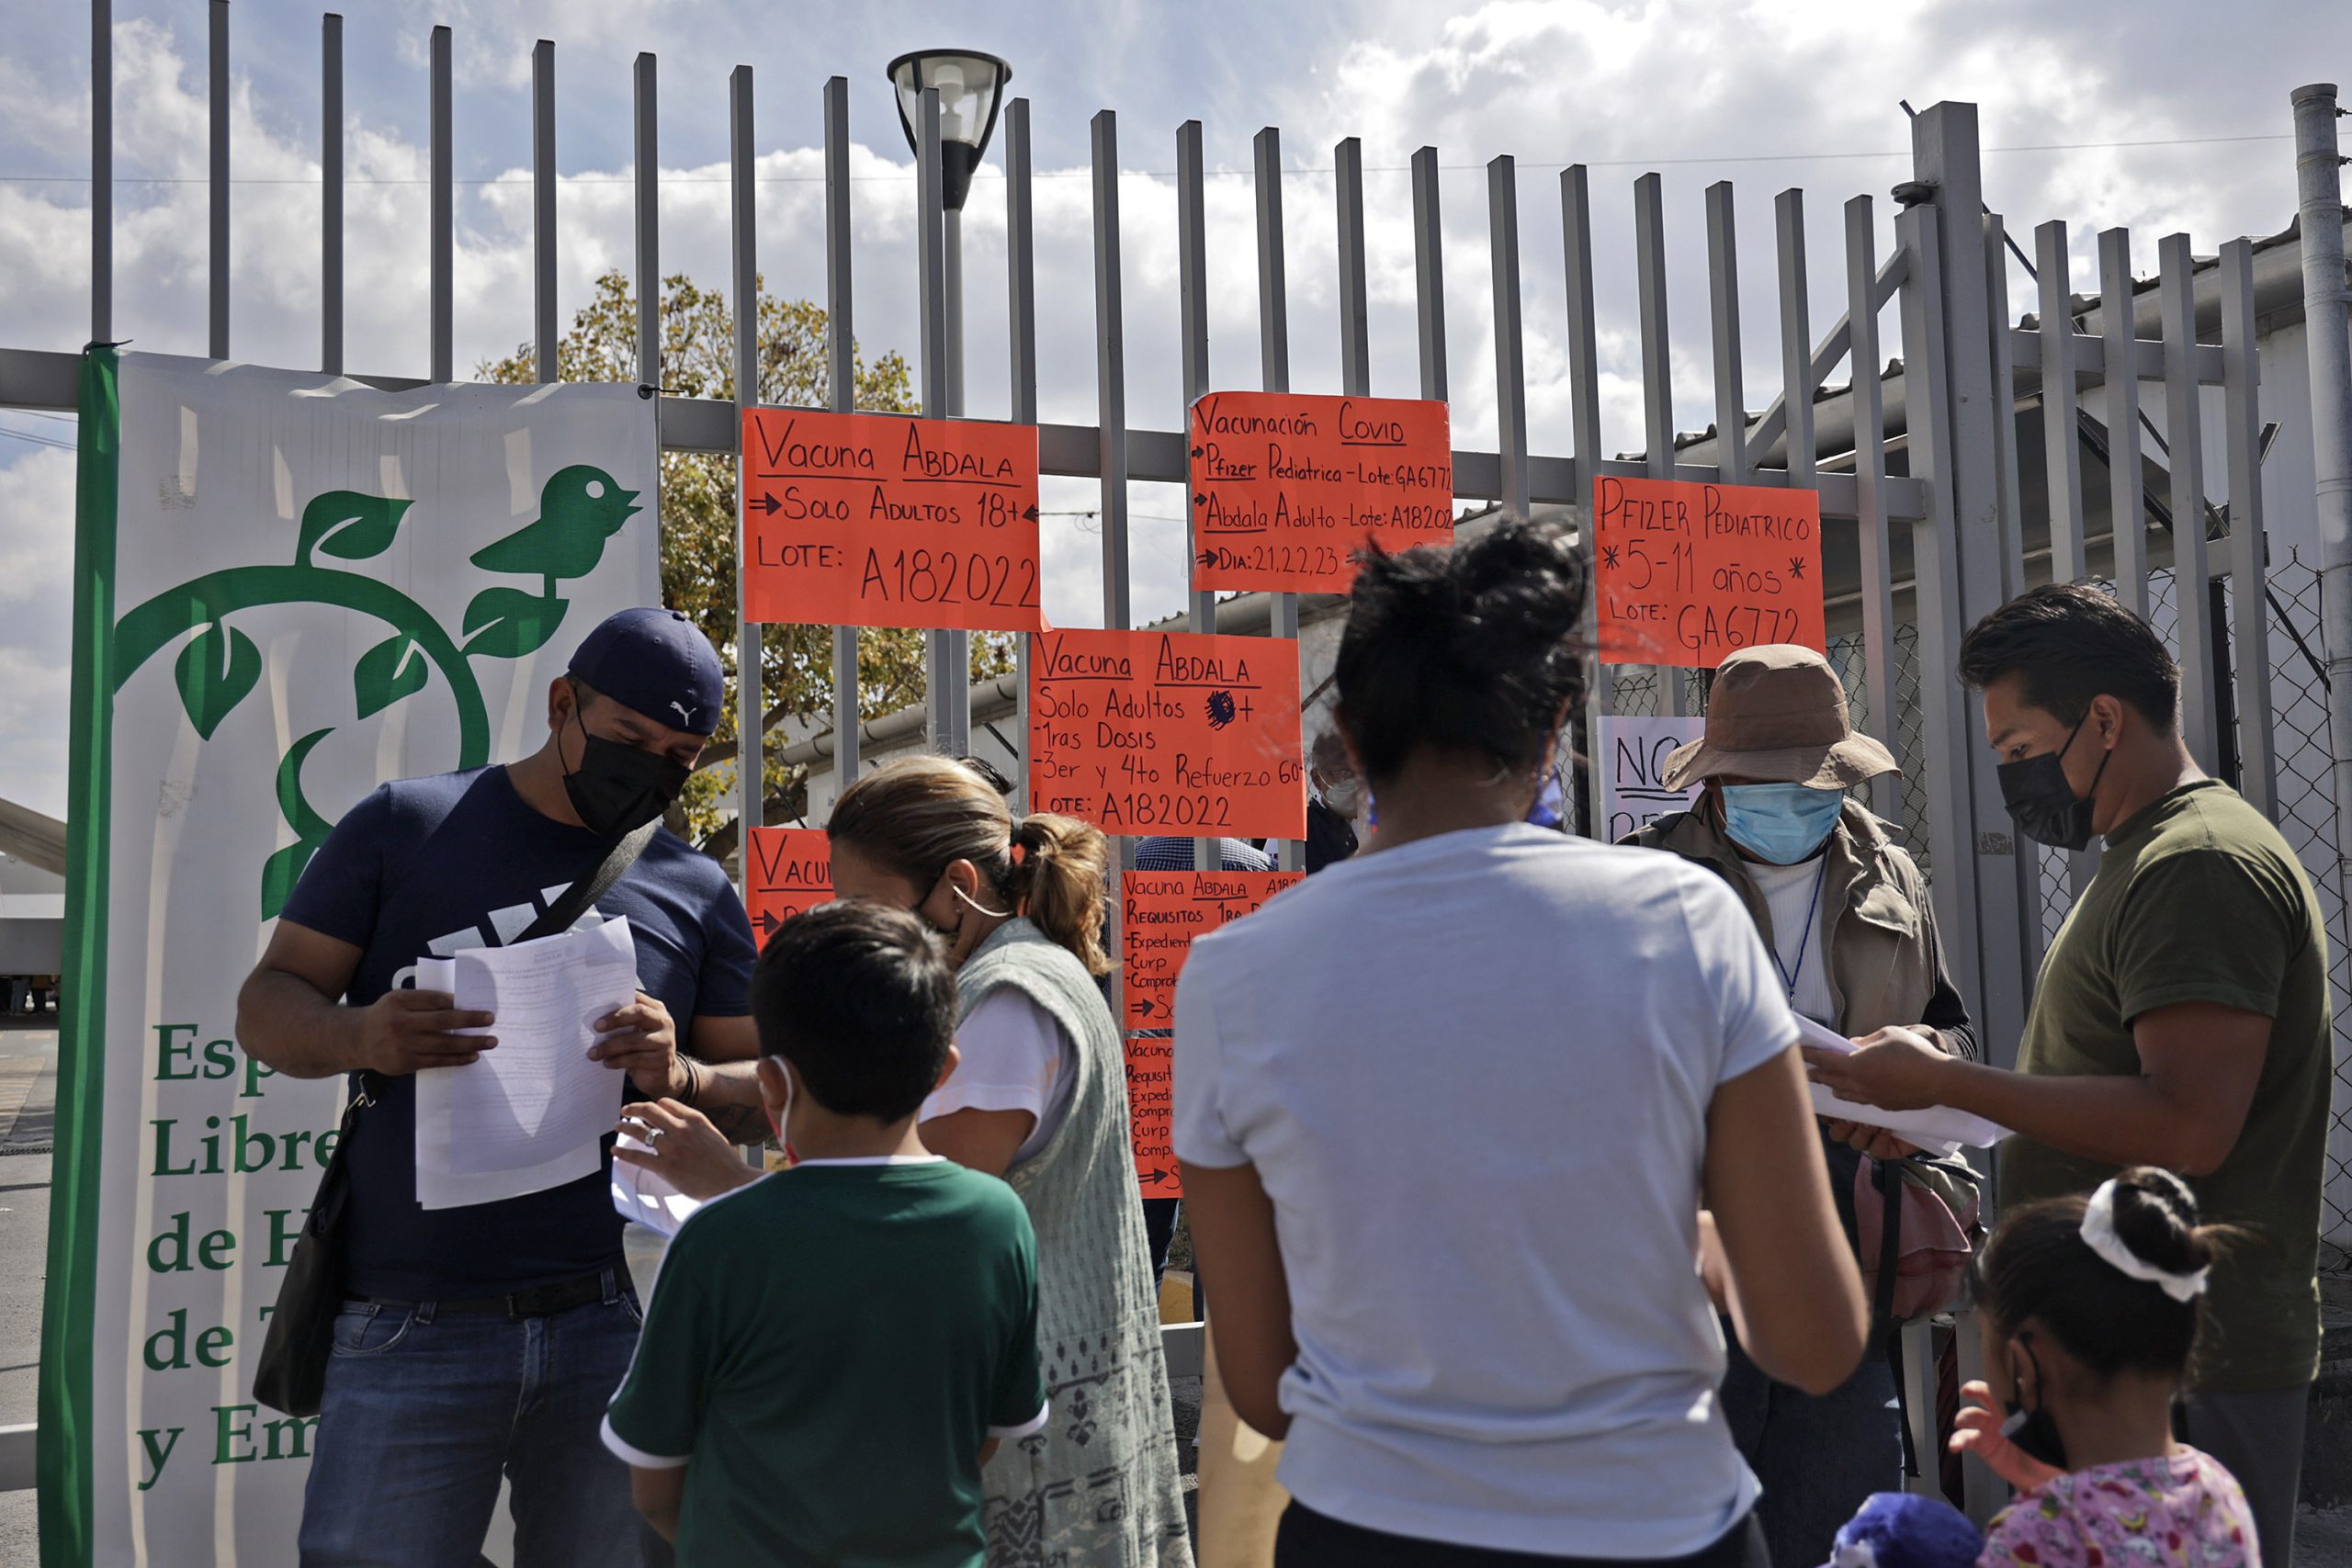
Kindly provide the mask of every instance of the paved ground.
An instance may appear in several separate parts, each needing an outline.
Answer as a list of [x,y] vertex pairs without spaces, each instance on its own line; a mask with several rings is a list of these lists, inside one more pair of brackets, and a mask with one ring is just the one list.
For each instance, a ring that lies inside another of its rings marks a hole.
[[[26,1019],[0,1019],[0,1426],[34,1420],[41,1300],[46,1270],[46,1231],[51,1160],[45,1149],[51,1143],[57,1039],[53,1014],[37,1029]],[[28,1491],[0,1494],[0,1562],[30,1564],[38,1560],[35,1496]]]

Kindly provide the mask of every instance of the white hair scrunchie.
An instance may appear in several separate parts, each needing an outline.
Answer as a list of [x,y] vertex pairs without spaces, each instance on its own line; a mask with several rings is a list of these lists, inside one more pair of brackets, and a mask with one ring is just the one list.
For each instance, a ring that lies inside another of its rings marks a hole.
[[2206,1292],[2211,1272],[2210,1267],[2188,1273],[2167,1271],[2138,1257],[2123,1240],[2115,1227],[2115,1201],[2119,1184],[2112,1178],[2102,1184],[2088,1201],[2080,1231],[2083,1239],[2100,1258],[2129,1277],[2160,1286],[2170,1298],[2180,1303],[2192,1302]]

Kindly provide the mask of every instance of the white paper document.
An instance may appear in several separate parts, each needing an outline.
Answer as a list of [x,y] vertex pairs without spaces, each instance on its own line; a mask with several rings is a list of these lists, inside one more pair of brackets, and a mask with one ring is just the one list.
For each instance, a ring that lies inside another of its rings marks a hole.
[[425,1209],[451,1208],[519,1197],[596,1174],[602,1162],[600,1144],[619,1119],[626,1075],[589,1058],[595,1021],[631,1003],[637,992],[635,953],[628,922],[623,919],[513,946],[468,950],[419,963],[419,988],[449,991],[458,1010],[490,1011],[497,1044],[467,1066],[428,1069],[416,1074],[415,1157],[417,1201]]
[[[616,1158],[611,1168],[611,1193],[615,1208],[624,1218],[645,1225],[666,1236],[674,1236],[686,1219],[702,1206],[701,1201],[683,1194],[657,1172],[642,1169]],[[625,1133],[617,1140],[616,1148],[642,1154],[652,1152],[650,1145]]]
[[[1886,1111],[1845,1100],[1816,1082],[1809,1087],[1816,1115],[1887,1129],[1909,1143],[1938,1153],[1953,1154],[1962,1145],[1990,1147],[2010,1135],[2008,1130],[1981,1117],[1945,1107],[1900,1111]],[[1850,1040],[1800,1014],[1796,1018],[1802,1045],[1849,1055],[1858,1048]]]

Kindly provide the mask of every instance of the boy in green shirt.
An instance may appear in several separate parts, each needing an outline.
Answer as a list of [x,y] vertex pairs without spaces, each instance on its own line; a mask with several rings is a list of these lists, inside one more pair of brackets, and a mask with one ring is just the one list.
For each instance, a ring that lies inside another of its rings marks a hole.
[[955,1066],[956,983],[931,934],[914,916],[870,904],[834,903],[795,918],[768,942],[752,981],[762,1099],[799,1163],[710,1202],[688,1220],[668,1249],[631,1369],[605,1419],[605,1444],[631,1466],[635,1502],[654,1528],[676,1542],[681,1563],[788,1568],[978,1568],[983,1560],[980,1466],[996,1441],[1040,1430],[1046,1401],[1037,1352],[1035,1240],[1024,1209],[1007,1185],[928,1153],[914,1126],[922,1102]]

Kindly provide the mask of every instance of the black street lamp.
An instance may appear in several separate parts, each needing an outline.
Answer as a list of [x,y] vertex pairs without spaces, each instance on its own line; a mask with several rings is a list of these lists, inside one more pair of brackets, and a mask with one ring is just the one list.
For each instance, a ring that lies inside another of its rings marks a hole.
[[943,205],[948,212],[959,212],[967,195],[973,173],[984,153],[997,120],[1004,85],[1012,74],[1010,64],[997,56],[970,51],[928,50],[900,55],[888,68],[910,149],[920,152],[919,137],[922,91],[936,88],[940,98]]
[[[1003,59],[976,51],[931,49],[904,54],[891,62],[888,72],[910,147],[922,158],[921,136],[925,91],[936,91],[939,115],[939,189],[943,210],[941,287],[944,351],[941,380],[944,408],[925,407],[926,414],[957,416],[964,412],[964,348],[960,212],[995,125],[1011,67]],[[926,730],[933,748],[951,756],[969,752],[968,632],[935,629],[926,635]]]

